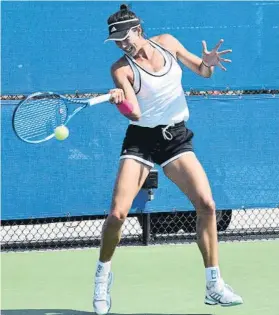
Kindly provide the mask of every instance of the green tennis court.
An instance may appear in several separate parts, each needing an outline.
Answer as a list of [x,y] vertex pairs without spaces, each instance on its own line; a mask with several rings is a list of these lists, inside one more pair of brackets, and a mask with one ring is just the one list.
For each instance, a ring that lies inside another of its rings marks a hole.
[[[213,314],[256,315],[264,314],[273,315],[279,315],[279,274],[278,270],[279,252],[279,240],[274,241],[231,243],[220,243],[221,267],[224,279],[244,297],[244,305],[231,308],[212,307],[203,305],[205,276],[200,254],[196,245],[164,245],[144,247],[119,247],[113,261],[113,268],[115,280],[112,292],[113,301],[111,314],[160,314],[209,315]],[[91,304],[93,285],[93,275],[98,255],[98,249],[92,249],[38,252],[18,252],[2,253],[2,315],[84,315],[93,313]]]

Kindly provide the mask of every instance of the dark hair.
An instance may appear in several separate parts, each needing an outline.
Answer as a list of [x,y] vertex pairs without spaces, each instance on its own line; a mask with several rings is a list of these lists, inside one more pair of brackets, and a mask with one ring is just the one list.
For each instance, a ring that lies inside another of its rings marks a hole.
[[135,13],[129,10],[129,6],[126,4],[121,4],[120,9],[120,10],[113,14],[108,18],[107,23],[109,24],[113,23],[127,20],[131,19],[138,18]]

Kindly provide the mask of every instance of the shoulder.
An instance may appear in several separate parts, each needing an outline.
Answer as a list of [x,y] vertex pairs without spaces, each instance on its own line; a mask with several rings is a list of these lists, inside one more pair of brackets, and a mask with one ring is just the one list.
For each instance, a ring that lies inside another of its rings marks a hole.
[[179,43],[177,39],[173,36],[170,34],[162,34],[150,38],[150,40],[151,40],[157,43],[174,54],[176,54],[177,50],[178,43]]
[[154,36],[150,38],[152,40],[163,46],[167,46],[165,47],[171,46],[177,43],[178,41],[175,37],[170,34],[163,34],[155,36]]
[[126,76],[129,74],[130,70],[130,66],[125,56],[122,56],[121,58],[116,61],[116,62],[111,65],[111,74],[113,77],[120,76]]
[[129,65],[127,60],[125,56],[123,56],[111,65],[111,72],[113,73],[117,72],[121,72],[124,71],[125,67]]
[[133,72],[129,63],[125,56],[125,55],[121,57],[121,58],[111,65],[111,75],[115,83],[116,81],[121,82],[122,82],[128,79],[131,83],[132,85],[133,79]]

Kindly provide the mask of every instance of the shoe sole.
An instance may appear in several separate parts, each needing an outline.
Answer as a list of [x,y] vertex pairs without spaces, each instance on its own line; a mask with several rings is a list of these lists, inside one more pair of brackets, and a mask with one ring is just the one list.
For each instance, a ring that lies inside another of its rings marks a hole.
[[110,284],[109,282],[107,294],[109,294],[110,300],[110,306],[108,310],[107,315],[110,311],[112,306],[112,301],[111,297],[110,292],[113,282],[113,274],[111,271],[110,276],[111,276],[110,279]]
[[243,304],[243,302],[234,302],[226,304],[211,300],[212,299],[205,298],[204,304],[205,303],[207,305],[214,306],[219,305],[223,307],[228,307],[235,306]]

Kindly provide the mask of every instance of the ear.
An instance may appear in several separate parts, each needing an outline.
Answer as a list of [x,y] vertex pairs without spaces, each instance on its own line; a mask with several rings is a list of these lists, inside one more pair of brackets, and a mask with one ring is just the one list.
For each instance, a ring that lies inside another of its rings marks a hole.
[[141,26],[138,26],[137,31],[139,36],[143,36],[143,31]]

